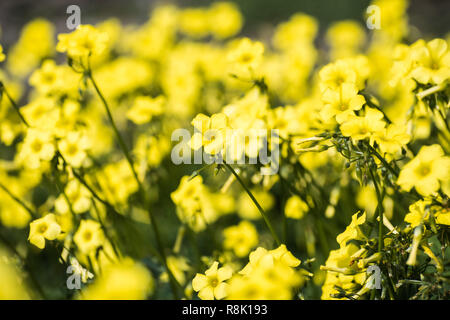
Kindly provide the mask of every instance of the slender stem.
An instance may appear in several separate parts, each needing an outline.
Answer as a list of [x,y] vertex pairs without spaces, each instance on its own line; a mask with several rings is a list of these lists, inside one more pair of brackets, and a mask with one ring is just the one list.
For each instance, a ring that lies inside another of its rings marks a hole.
[[382,203],[382,198],[378,185],[377,181],[375,180],[375,176],[372,171],[373,170],[369,169],[369,172],[373,181],[378,201],[377,209],[378,213],[379,224],[378,237],[378,252],[382,253],[381,252],[383,247],[383,224]]
[[247,193],[258,209],[262,216],[277,245],[279,246],[281,243],[278,237],[275,232],[273,227],[265,212],[256,199],[249,189],[247,187],[239,176],[232,167],[228,164],[224,162],[224,166],[235,176],[237,180],[241,185]]
[[387,162],[373,147],[368,144],[367,144],[370,150],[383,164],[396,178],[399,174],[399,172],[390,166]]
[[421,92],[416,94],[417,98],[420,100],[421,100],[425,97],[432,94],[442,90],[446,87],[445,83],[443,83],[429,88]]
[[28,127],[30,127],[28,123],[23,116],[18,105],[16,103],[12,98],[5,87],[1,81],[0,84],[0,90],[2,90],[5,94],[10,102],[14,108],[19,117],[24,124]]
[[[100,90],[93,76],[90,67],[87,71],[87,75],[93,84],[94,88],[102,102],[104,106],[110,123],[113,129],[117,139],[120,147],[124,155],[128,162],[133,175],[138,185],[140,196],[143,203],[146,208],[149,203],[145,192],[141,182],[134,167],[132,159],[129,151],[116,125],[111,112],[108,104],[106,100]],[[179,298],[177,287],[179,285],[169,267],[168,268],[167,259],[162,242],[158,226],[155,218],[150,208],[147,209],[148,213],[153,230],[155,235],[157,246],[170,280],[170,283],[175,299]]]
[[34,211],[29,207],[20,199],[13,194],[10,190],[1,183],[0,184],[0,188],[6,192],[9,196],[19,204],[27,211],[28,211],[33,218],[33,219],[37,219],[38,217],[38,216],[35,211]]

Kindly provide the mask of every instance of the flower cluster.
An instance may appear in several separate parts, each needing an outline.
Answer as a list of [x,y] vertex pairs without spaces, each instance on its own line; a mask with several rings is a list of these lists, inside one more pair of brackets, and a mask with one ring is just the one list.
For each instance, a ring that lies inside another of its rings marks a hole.
[[[373,0],[381,11],[381,28],[368,32],[356,21],[347,20],[334,23],[320,36],[317,18],[298,12],[259,38],[243,35],[244,18],[235,3],[220,1],[204,7],[180,8],[173,5],[158,5],[142,25],[124,24],[115,18],[92,25],[79,25],[73,32],[56,35],[53,23],[39,18],[25,25],[16,43],[0,45],[0,283],[0,298],[147,299],[436,299],[449,298],[450,154],[450,38],[423,39],[421,32],[409,25],[406,0]],[[81,279],[77,292],[58,287],[64,281],[44,283],[45,276],[34,278],[34,267],[66,277],[68,267]],[[174,141],[179,129],[190,134],[188,139]],[[180,150],[184,163],[174,161]]]

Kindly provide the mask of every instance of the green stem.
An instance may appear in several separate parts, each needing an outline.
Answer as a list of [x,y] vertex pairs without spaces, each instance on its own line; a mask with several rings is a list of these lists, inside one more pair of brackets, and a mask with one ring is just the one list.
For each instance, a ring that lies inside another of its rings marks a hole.
[[0,188],[6,192],[9,196],[19,204],[27,211],[28,211],[33,218],[33,219],[37,219],[38,217],[38,216],[35,211],[34,211],[29,207],[20,199],[13,194],[9,189],[2,184],[0,182]]
[[377,181],[375,180],[375,176],[372,171],[373,170],[369,169],[369,172],[373,181],[378,201],[377,209],[378,213],[379,224],[378,237],[378,252],[382,253],[381,252],[383,248],[383,222],[382,203],[382,199],[380,191],[378,185]]
[[[87,74],[104,106],[110,123],[118,141],[120,147],[129,165],[133,175],[137,183],[141,199],[141,200],[146,208],[149,204],[142,184],[140,180],[134,167],[132,159],[129,151],[116,125],[111,112],[108,104],[106,100],[100,90],[93,76],[90,68],[89,67]],[[171,286],[175,299],[179,298],[177,287],[179,285],[172,273],[167,263],[167,259],[162,242],[158,226],[155,218],[150,208],[147,209],[149,217],[155,236],[158,250],[160,255],[163,261],[162,261],[169,276]]]
[[277,245],[279,246],[281,243],[278,237],[275,232],[273,227],[265,212],[256,199],[252,193],[247,187],[239,176],[232,167],[228,164],[224,162],[224,166],[232,173],[247,193],[256,206],[263,218]]
[[28,127],[30,127],[28,123],[23,116],[18,105],[16,103],[12,98],[8,92],[6,88],[0,80],[0,90],[2,90],[3,91],[18,115],[22,122]]

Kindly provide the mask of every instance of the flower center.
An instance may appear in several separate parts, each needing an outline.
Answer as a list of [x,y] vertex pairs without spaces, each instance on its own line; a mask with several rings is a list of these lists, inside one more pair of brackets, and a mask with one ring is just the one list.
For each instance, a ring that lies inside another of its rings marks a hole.
[[219,283],[218,279],[216,278],[212,278],[211,277],[210,282],[211,287],[216,287]]
[[48,227],[46,224],[41,224],[38,229],[39,233],[43,234],[44,233],[47,231]]
[[92,238],[92,232],[90,231],[86,231],[85,233],[84,231],[83,237],[85,241],[90,241]]
[[430,164],[421,164],[416,170],[417,174],[422,177],[424,177],[428,175],[430,173],[431,169],[429,165]]

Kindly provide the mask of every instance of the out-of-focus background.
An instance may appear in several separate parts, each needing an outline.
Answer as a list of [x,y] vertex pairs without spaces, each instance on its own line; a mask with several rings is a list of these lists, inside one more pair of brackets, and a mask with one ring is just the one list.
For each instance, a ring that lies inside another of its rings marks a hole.
[[[40,17],[49,19],[56,25],[59,32],[67,32],[65,22],[68,16],[65,11],[69,5],[75,4],[81,7],[81,20],[83,24],[97,22],[112,17],[117,17],[124,23],[141,23],[146,21],[152,8],[159,4],[174,3],[181,7],[190,6],[205,6],[211,4],[212,0],[180,0],[174,1],[148,0],[0,0],[0,25],[2,30],[1,41],[6,46],[18,38],[21,27],[33,18]],[[370,0],[285,0],[281,1],[269,0],[232,0],[240,7],[245,18],[244,34],[253,34],[259,30],[269,29],[273,25],[286,19],[296,12],[300,11],[316,17],[320,23],[321,31],[324,31],[329,24],[335,21],[346,19],[358,20],[364,23],[362,15]],[[443,37],[448,30],[450,18],[450,0],[411,0],[408,12],[411,25],[421,31],[421,36],[433,35]]]

